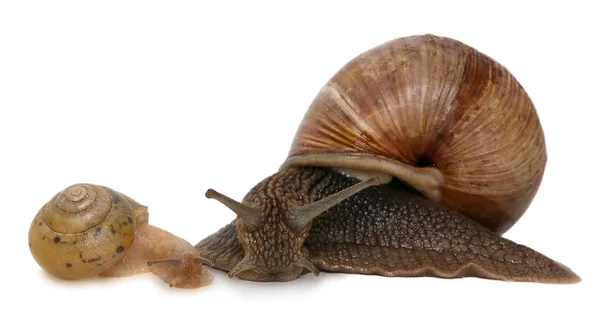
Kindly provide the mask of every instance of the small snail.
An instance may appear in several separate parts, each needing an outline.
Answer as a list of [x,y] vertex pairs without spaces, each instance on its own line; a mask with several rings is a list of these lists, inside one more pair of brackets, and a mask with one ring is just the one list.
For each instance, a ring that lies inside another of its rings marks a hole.
[[171,286],[182,288],[197,288],[211,283],[212,275],[202,264],[206,262],[187,241],[148,223],[149,215],[147,207],[142,205],[125,195],[103,186],[88,184],[76,184],[68,187],[58,193],[39,210],[30,226],[29,235],[29,244],[30,250],[37,263],[47,272],[57,277],[65,279],[79,279],[98,275],[102,276],[122,277],[150,271]]
[[236,219],[196,245],[201,255],[214,263],[214,267],[228,272],[228,276],[253,281],[290,281],[307,272],[318,275],[320,271],[341,272],[391,276],[480,277],[500,280],[552,283],[576,283],[581,279],[567,267],[529,248],[501,237],[521,216],[536,194],[547,163],[544,134],[532,101],[511,73],[493,59],[456,40],[424,34],[389,41],[354,58],[333,76],[312,102],[294,138],[289,155],[278,171],[253,187],[240,203],[210,189],[205,196],[220,201],[238,215]]

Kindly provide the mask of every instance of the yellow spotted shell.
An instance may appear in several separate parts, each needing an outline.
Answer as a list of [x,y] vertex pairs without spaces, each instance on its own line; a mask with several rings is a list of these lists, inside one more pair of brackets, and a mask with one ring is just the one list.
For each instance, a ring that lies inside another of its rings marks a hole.
[[136,210],[143,207],[128,197],[107,187],[89,184],[77,184],[68,187],[57,194],[38,211],[31,224],[29,232],[29,244],[30,250],[37,263],[47,272],[60,278],[73,279],[88,277],[100,274],[108,269],[121,259],[124,253],[133,243],[136,224]]

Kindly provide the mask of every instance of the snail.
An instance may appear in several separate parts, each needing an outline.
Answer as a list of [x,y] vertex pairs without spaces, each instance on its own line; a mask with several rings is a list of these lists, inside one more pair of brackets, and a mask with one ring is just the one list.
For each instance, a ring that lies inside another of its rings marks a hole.
[[29,243],[30,251],[37,263],[47,272],[59,278],[72,280],[95,276],[114,277],[122,277],[150,271],[171,286],[179,288],[197,288],[210,284],[213,276],[202,264],[211,262],[204,260],[189,242],[166,231],[149,224],[148,208],[123,194],[101,185],[82,183],[72,185],[59,192],[38,211],[31,224],[29,232]]
[[199,254],[213,263],[213,267],[227,272],[229,277],[252,281],[291,281],[307,273],[317,275],[322,271],[409,277],[424,276],[444,278],[478,277],[497,280],[550,283],[576,283],[581,280],[571,269],[532,249],[502,237],[524,213],[538,191],[547,161],[544,133],[532,100],[514,76],[494,59],[455,39],[432,35],[417,35],[391,40],[360,54],[335,73],[315,97],[298,128],[287,157],[277,172],[258,183],[239,202],[209,188],[205,197],[218,200],[236,214],[235,219],[196,244]]

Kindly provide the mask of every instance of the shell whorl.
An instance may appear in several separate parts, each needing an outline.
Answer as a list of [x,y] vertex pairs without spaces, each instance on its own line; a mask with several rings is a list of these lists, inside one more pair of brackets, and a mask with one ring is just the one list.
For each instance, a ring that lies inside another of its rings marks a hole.
[[132,245],[134,239],[137,214],[134,209],[142,206],[120,193],[103,186],[88,184],[77,184],[68,187],[58,193],[40,209],[32,221],[29,232],[29,244],[31,253],[40,266],[49,273],[61,278],[73,279],[93,276],[104,272],[117,262],[123,255],[124,251]]
[[43,217],[44,221],[49,228],[57,232],[73,234],[83,232],[98,225],[107,218],[113,206],[113,202],[108,190],[102,187],[85,184],[77,184],[64,189],[55,196],[44,211]]
[[[546,160],[544,136],[534,105],[525,91],[509,71],[491,58],[456,40],[429,35],[395,39],[357,56],[334,75],[313,101],[298,129],[287,159],[282,168],[301,165],[312,165],[305,160],[321,156],[338,160],[348,158],[360,166],[360,160],[375,157],[385,160],[376,164],[393,163],[400,169],[408,170],[409,176],[396,176],[410,184],[420,176],[420,169],[441,174],[440,181],[432,181],[437,187],[429,191],[413,185],[427,196],[435,197],[500,234],[508,230],[526,210],[536,193],[543,176]],[[390,173],[388,166],[375,170]]]

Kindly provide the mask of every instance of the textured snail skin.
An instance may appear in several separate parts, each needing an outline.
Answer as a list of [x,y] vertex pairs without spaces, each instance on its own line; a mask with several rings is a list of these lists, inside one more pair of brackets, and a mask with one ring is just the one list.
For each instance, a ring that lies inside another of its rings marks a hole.
[[568,268],[533,250],[504,238],[458,212],[439,203],[424,198],[410,189],[396,182],[370,187],[348,198],[317,217],[298,233],[286,227],[286,216],[290,208],[318,201],[356,183],[358,179],[324,168],[293,168],[275,174],[255,186],[244,198],[243,204],[264,210],[265,222],[261,228],[249,231],[238,217],[235,221],[198,243],[196,247],[201,255],[214,263],[215,268],[230,271],[243,260],[252,261],[252,266],[237,274],[238,278],[255,281],[283,281],[295,279],[305,272],[293,263],[295,256],[304,256],[320,270],[326,271],[394,276],[432,276],[445,278],[478,277],[501,280],[549,283],[576,283],[581,279]]
[[[531,99],[513,75],[492,58],[457,40],[430,35],[422,35],[391,40],[361,54],[350,61],[329,80],[314,99],[299,126],[287,157],[276,174],[254,187],[240,204],[218,193],[207,192],[207,197],[218,199],[238,215],[235,221],[196,245],[201,255],[214,262],[215,267],[229,271],[229,276],[258,281],[282,281],[294,279],[307,270],[315,274],[320,270],[393,276],[434,276],[448,278],[471,276],[503,280],[554,283],[575,283],[580,278],[566,267],[532,250],[500,237],[521,217],[537,193],[547,162],[544,133]],[[383,184],[367,188],[372,180],[378,180]]]
[[[29,232],[29,245],[32,256],[43,269],[54,276],[65,279],[80,279],[94,276],[119,277],[141,273],[152,272],[171,286],[186,288],[197,288],[211,283],[212,275],[202,265],[201,260],[193,246],[183,239],[148,223],[149,216],[147,207],[140,204],[126,195],[103,186],[90,184],[74,184],[58,193],[39,210],[31,224]],[[149,266],[148,262],[169,259],[169,263],[156,263]]]

